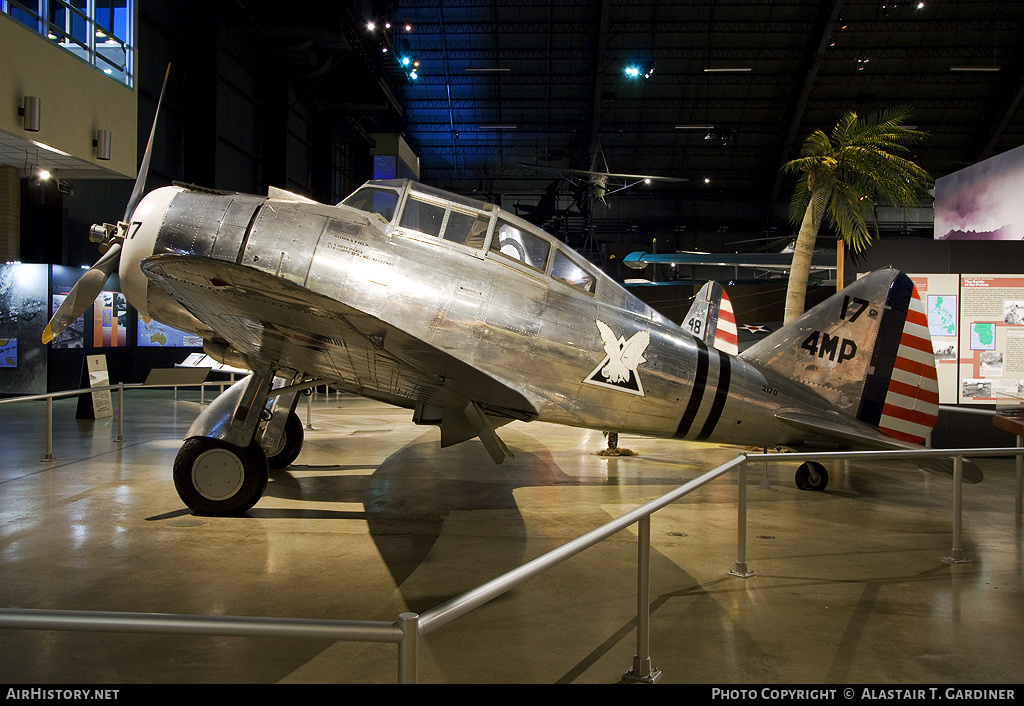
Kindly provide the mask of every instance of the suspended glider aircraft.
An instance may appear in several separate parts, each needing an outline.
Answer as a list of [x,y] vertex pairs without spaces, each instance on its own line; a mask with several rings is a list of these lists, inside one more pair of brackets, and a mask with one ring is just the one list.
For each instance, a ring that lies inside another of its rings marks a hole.
[[[557,174],[561,180],[571,185],[575,205],[585,217],[591,213],[593,201],[598,201],[609,207],[606,197],[631,188],[637,185],[654,181],[665,182],[684,182],[688,179],[680,178],[637,174],[615,173],[610,171],[602,148],[599,143],[591,158],[589,170],[552,167],[534,164],[521,163],[520,166],[539,171]],[[550,202],[552,186],[556,186],[562,182],[555,181],[547,190],[540,206]],[[536,219],[527,214],[527,219],[539,225]]]
[[[203,514],[237,514],[255,505],[266,488],[269,467],[284,467],[296,458],[302,443],[302,426],[294,412],[298,392],[320,383],[409,409],[416,424],[439,425],[441,447],[479,439],[496,464],[512,454],[497,433],[510,420],[541,421],[601,430],[761,447],[898,449],[918,448],[937,417],[937,390],[934,361],[923,306],[909,277],[891,269],[868,275],[737,357],[722,351],[663,317],[552,236],[496,206],[405,180],[369,182],[335,206],[279,191],[261,197],[182,185],[158,188],[137,201],[134,194],[121,222],[92,228],[109,249],[66,299],[43,334],[50,338],[83,313],[109,273],[117,266],[124,295],[142,314],[203,337],[205,352],[220,362],[253,371],[209,405],[195,421],[174,462],[173,479],[180,496],[193,511]],[[827,478],[820,464],[803,464],[797,474],[802,487],[823,488]],[[141,193],[149,149],[135,191]]]

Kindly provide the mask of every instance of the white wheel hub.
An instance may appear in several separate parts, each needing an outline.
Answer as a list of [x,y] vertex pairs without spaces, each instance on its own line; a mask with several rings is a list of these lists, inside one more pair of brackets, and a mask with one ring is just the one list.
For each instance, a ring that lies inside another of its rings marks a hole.
[[239,457],[227,449],[216,448],[205,451],[196,458],[192,466],[192,483],[197,492],[207,499],[213,501],[219,501],[231,498],[241,489],[245,478],[245,469]]

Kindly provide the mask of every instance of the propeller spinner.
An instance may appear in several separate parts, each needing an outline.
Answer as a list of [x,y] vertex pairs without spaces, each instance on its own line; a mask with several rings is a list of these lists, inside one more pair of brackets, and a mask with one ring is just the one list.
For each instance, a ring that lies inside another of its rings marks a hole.
[[151,159],[157,124],[170,70],[168,65],[159,97],[149,139],[133,190],[122,220],[115,224],[93,225],[90,231],[90,240],[100,243],[104,254],[77,282],[54,314],[42,333],[43,344],[48,343],[86,311],[100,293],[111,273],[118,268],[122,246],[133,214],[143,194]]

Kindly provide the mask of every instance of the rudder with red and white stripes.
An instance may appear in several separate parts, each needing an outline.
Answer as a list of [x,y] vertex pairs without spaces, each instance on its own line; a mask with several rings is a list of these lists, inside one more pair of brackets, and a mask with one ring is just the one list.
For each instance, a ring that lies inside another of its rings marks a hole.
[[796,320],[743,352],[740,357],[803,384],[841,409],[893,439],[918,444],[924,443],[938,418],[938,388],[934,357],[925,307],[910,278],[897,270],[888,269],[874,272],[864,276],[804,314]]
[[903,273],[895,273],[885,293],[883,306],[878,311],[878,327],[856,416],[892,438],[917,444],[923,444],[937,421],[938,409],[938,387],[934,356],[925,307],[911,279]]
[[684,319],[682,326],[693,335],[718,350],[733,355],[738,354],[738,334],[734,312],[730,300],[722,286],[718,282],[708,281],[695,296],[694,301]]

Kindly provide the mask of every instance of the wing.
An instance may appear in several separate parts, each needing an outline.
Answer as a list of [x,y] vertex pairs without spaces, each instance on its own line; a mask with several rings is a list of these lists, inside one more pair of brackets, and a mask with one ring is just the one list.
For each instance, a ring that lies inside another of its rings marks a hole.
[[536,409],[522,394],[470,365],[396,327],[342,303],[271,274],[232,263],[190,256],[168,254],[155,256],[144,261],[141,268],[155,285],[170,295],[247,359],[287,368],[330,381],[341,389],[409,409],[420,402],[434,407],[464,409],[472,400],[489,412],[526,420],[536,416]]
[[524,163],[520,163],[521,166],[540,171],[565,175],[578,175],[592,178],[599,177],[622,179],[635,179],[668,182],[683,182],[689,180],[685,178],[679,178],[649,175],[629,174],[565,168],[560,168]]

